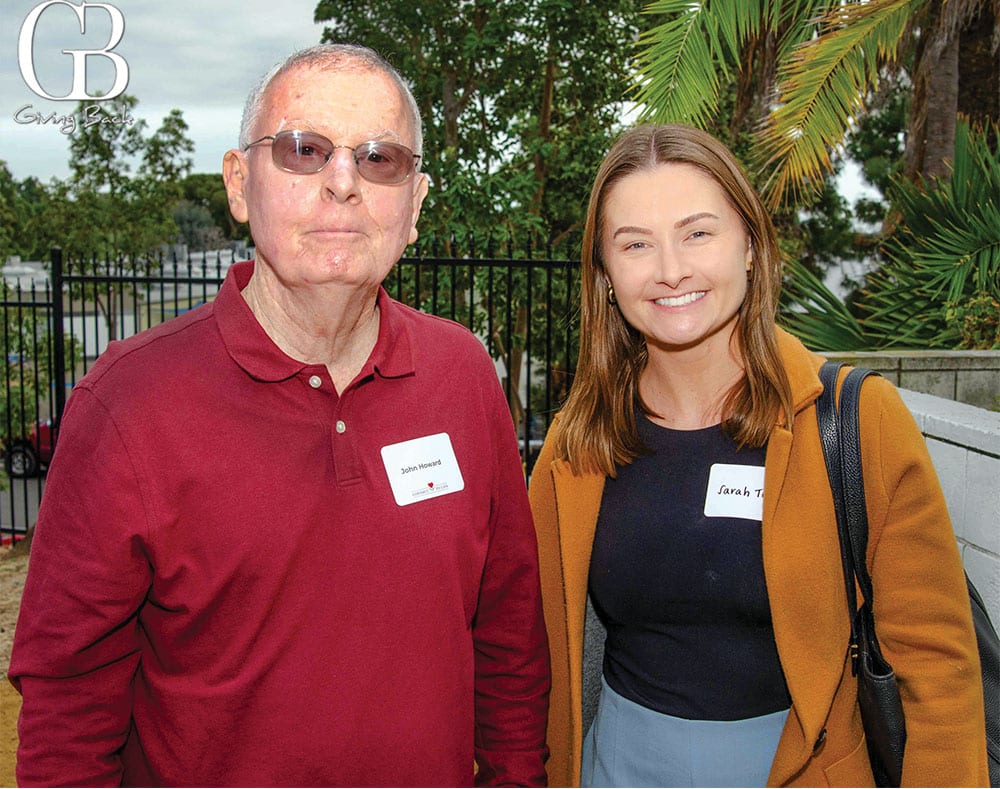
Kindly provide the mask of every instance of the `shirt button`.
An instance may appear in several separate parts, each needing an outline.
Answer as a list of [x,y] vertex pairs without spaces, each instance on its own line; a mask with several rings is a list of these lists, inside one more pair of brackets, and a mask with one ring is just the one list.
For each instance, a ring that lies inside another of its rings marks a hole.
[[322,379],[317,375],[313,375],[309,377],[308,383],[312,388],[317,389],[322,386]]
[[346,425],[344,421],[338,420],[335,426],[337,433],[342,434],[347,430]]

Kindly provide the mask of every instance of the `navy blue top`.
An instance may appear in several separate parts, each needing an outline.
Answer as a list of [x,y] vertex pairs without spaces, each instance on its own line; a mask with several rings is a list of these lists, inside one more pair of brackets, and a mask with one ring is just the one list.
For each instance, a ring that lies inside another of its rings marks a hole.
[[[606,682],[619,694],[650,709],[691,720],[739,720],[787,709],[791,703],[776,650],[762,563],[760,517],[705,516],[706,494],[719,494],[719,483],[707,490],[712,464],[764,467],[765,448],[739,450],[719,426],[690,431],[662,428],[640,414],[637,420],[642,441],[653,452],[619,469],[618,478],[606,480],[590,565],[589,588],[596,607],[608,630],[603,667]],[[724,493],[760,496],[752,484]]]

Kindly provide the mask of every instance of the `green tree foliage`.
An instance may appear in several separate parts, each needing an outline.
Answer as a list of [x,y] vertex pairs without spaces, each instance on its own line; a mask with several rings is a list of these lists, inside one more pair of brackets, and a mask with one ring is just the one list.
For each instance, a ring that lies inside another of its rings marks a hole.
[[225,245],[225,240],[219,227],[215,224],[211,211],[202,204],[183,199],[174,204],[173,213],[173,219],[178,228],[180,242],[193,250],[200,250],[219,249]]
[[440,239],[455,235],[483,240],[489,231],[505,229],[510,237],[521,238],[532,232],[550,236],[568,231],[581,222],[591,179],[614,134],[622,125],[628,82],[628,59],[637,30],[639,5],[635,0],[597,0],[585,4],[564,0],[440,0],[418,4],[406,0],[319,0],[314,19],[327,23],[324,41],[359,41],[381,52],[411,81],[425,122],[425,169],[433,185],[420,222],[424,233]]
[[792,308],[786,317],[790,328],[815,349],[848,350],[891,348],[996,348],[999,342],[997,305],[1000,301],[1000,153],[991,142],[998,133],[997,123],[987,127],[975,126],[960,118],[957,128],[954,160],[947,178],[932,178],[913,183],[900,174],[892,180],[900,220],[883,248],[884,261],[855,299],[854,314],[796,261],[789,262],[794,273],[788,285]]
[[[761,130],[766,128],[778,87],[781,64],[815,34],[815,17],[822,12],[823,3],[816,0],[798,2],[690,3],[685,0],[656,0],[645,10],[662,18],[658,23],[652,20],[639,38],[636,96],[642,104],[642,120],[685,123],[708,130],[727,144],[747,166],[748,175],[762,193],[767,194],[774,167],[760,164]],[[865,240],[854,231],[850,207],[838,193],[835,179],[842,164],[834,158],[818,179],[813,200],[773,204],[773,219],[790,256],[798,257],[817,275],[832,264],[857,257]]]
[[907,115],[909,111],[911,90],[907,80],[903,74],[898,73],[885,76],[878,87],[868,98],[866,112],[860,115],[846,138],[845,149],[848,156],[859,165],[866,182],[875,188],[884,198],[876,204],[854,207],[861,218],[867,221],[881,223],[889,209],[888,199],[893,179],[904,173],[903,156],[905,147]]
[[[190,173],[193,163],[190,155],[194,150],[194,144],[187,136],[188,128],[180,110],[172,109],[154,134],[144,141],[142,148],[142,160],[135,178],[132,182],[132,191],[136,205],[145,206],[142,221],[151,242],[150,250],[166,241],[179,242],[183,241],[181,228],[176,220],[177,208],[183,201],[183,181]],[[202,234],[205,241],[212,236]]]
[[15,253],[27,260],[45,259],[52,245],[51,230],[48,224],[47,208],[49,191],[37,178],[29,177],[17,185],[17,209],[19,228],[16,240],[17,249]]
[[228,197],[220,174],[209,174],[195,173],[186,176],[181,183],[183,200],[206,209],[211,215],[213,225],[219,228],[224,238],[230,240],[249,240],[249,229],[247,223],[236,223],[229,209]]
[[[885,263],[869,280],[864,299],[866,332],[877,334],[881,342],[894,342],[912,347],[993,347],[997,315],[989,311],[1000,299],[1000,153],[988,140],[996,138],[998,128],[971,127],[963,118],[957,128],[954,159],[946,176],[913,182],[899,177],[896,204],[901,216],[899,226],[885,246]],[[988,326],[993,326],[992,339],[987,342]]]
[[15,182],[4,162],[0,163],[0,261],[13,255],[32,260],[47,260],[52,246],[62,247],[73,261],[125,259],[152,262],[164,245],[180,241],[180,230],[174,219],[175,206],[183,199],[203,206],[211,212],[213,222],[221,231],[205,237],[248,238],[247,229],[232,220],[220,174],[191,175],[193,146],[181,110],[172,109],[153,133],[145,136],[146,123],[133,117],[139,101],[125,93],[113,101],[80,103],[75,112],[80,124],[70,141],[71,178],[43,184],[35,177]]
[[[179,236],[172,210],[183,194],[181,182],[190,170],[193,145],[187,137],[187,126],[179,110],[172,110],[149,138],[144,135],[146,122],[133,118],[138,99],[125,93],[112,100],[95,103],[81,102],[76,113],[86,119],[70,142],[72,174],[67,185],[55,185],[50,196],[51,222],[67,255],[67,265],[77,271],[101,271],[124,273],[157,268],[164,244],[174,243]],[[107,288],[92,294],[107,322],[110,339],[117,339],[117,316],[124,301],[140,297],[128,287]],[[133,162],[139,160],[137,175],[131,175]]]
[[0,262],[14,255],[24,259],[39,259],[50,247],[46,211],[48,203],[48,192],[37,178],[30,177],[20,182],[15,181],[4,161],[0,160]]
[[172,109],[164,119],[161,125],[153,135],[144,141],[142,148],[142,163],[139,169],[140,175],[151,179],[157,183],[166,197],[179,197],[182,192],[182,181],[189,175],[193,165],[190,155],[194,150],[194,143],[186,136],[189,128],[180,110]]
[[17,238],[22,230],[17,213],[18,188],[5,162],[0,159],[0,259],[4,259],[12,254],[17,254]]
[[[988,34],[995,27],[995,12],[985,0],[951,0],[946,3],[915,0],[759,0],[743,3],[689,3],[682,0],[656,0],[648,10],[668,15],[668,21],[643,34],[641,98],[652,118],[708,125],[718,109],[724,86],[735,82],[739,96],[736,105],[756,107],[750,118],[759,131],[751,147],[753,169],[768,173],[763,189],[770,206],[807,204],[815,198],[832,168],[832,152],[841,146],[852,123],[865,112],[866,101],[884,77],[893,75],[905,62],[913,99],[909,107],[905,160],[908,177],[942,174],[952,151],[957,107],[984,82],[992,87],[984,92],[996,108],[996,36]],[[960,81],[959,52],[965,44],[988,66]]]
[[4,436],[27,437],[30,432],[39,412],[39,400],[45,396],[51,378],[47,369],[47,344],[43,336],[44,327],[37,319],[37,313],[31,307],[21,307],[13,297],[12,289],[4,282],[0,282],[0,292],[4,301],[2,324],[1,328],[4,356],[4,380],[0,390],[0,418],[3,422],[0,426]]
[[[70,140],[71,164],[70,193],[79,218],[75,223],[89,227],[88,236],[76,239],[71,251],[76,254],[116,258],[143,259],[164,242],[173,241],[177,231],[172,218],[172,202],[180,198],[179,180],[190,170],[191,160],[186,156],[194,146],[185,136],[187,127],[179,110],[172,111],[157,131],[148,139],[144,137],[145,122],[132,117],[139,100],[126,93],[112,100],[95,103],[81,102],[77,115],[87,118]],[[138,174],[132,177],[132,161],[141,160]]]

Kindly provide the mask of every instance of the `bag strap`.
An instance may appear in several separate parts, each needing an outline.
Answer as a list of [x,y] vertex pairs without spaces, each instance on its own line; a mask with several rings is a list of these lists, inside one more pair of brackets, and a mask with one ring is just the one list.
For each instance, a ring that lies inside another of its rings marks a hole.
[[841,365],[833,362],[825,362],[820,371],[820,380],[824,387],[816,405],[819,431],[836,514],[847,600],[852,632],[852,643],[855,639],[854,621],[857,608],[854,575],[853,549],[851,545],[847,526],[846,503],[843,490],[842,467],[840,451],[840,428],[835,400],[836,382]]
[[862,464],[858,413],[861,386],[866,376],[878,374],[864,368],[853,368],[843,382],[838,403],[836,399],[836,383],[842,364],[827,361],[820,369],[820,379],[824,388],[817,402],[817,416],[826,465],[834,500],[844,573],[846,594],[851,624],[851,645],[857,645],[856,615],[858,611],[855,578],[863,596],[862,607],[870,617],[872,609],[872,585],[866,562],[868,535],[868,522]]

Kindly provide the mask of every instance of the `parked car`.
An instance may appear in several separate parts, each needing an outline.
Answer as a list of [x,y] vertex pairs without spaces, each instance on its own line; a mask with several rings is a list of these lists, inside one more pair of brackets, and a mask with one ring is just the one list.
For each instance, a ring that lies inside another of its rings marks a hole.
[[28,437],[16,437],[3,440],[2,450],[5,469],[9,477],[18,479],[34,477],[40,474],[51,462],[53,451],[52,429],[51,420],[38,421]]

